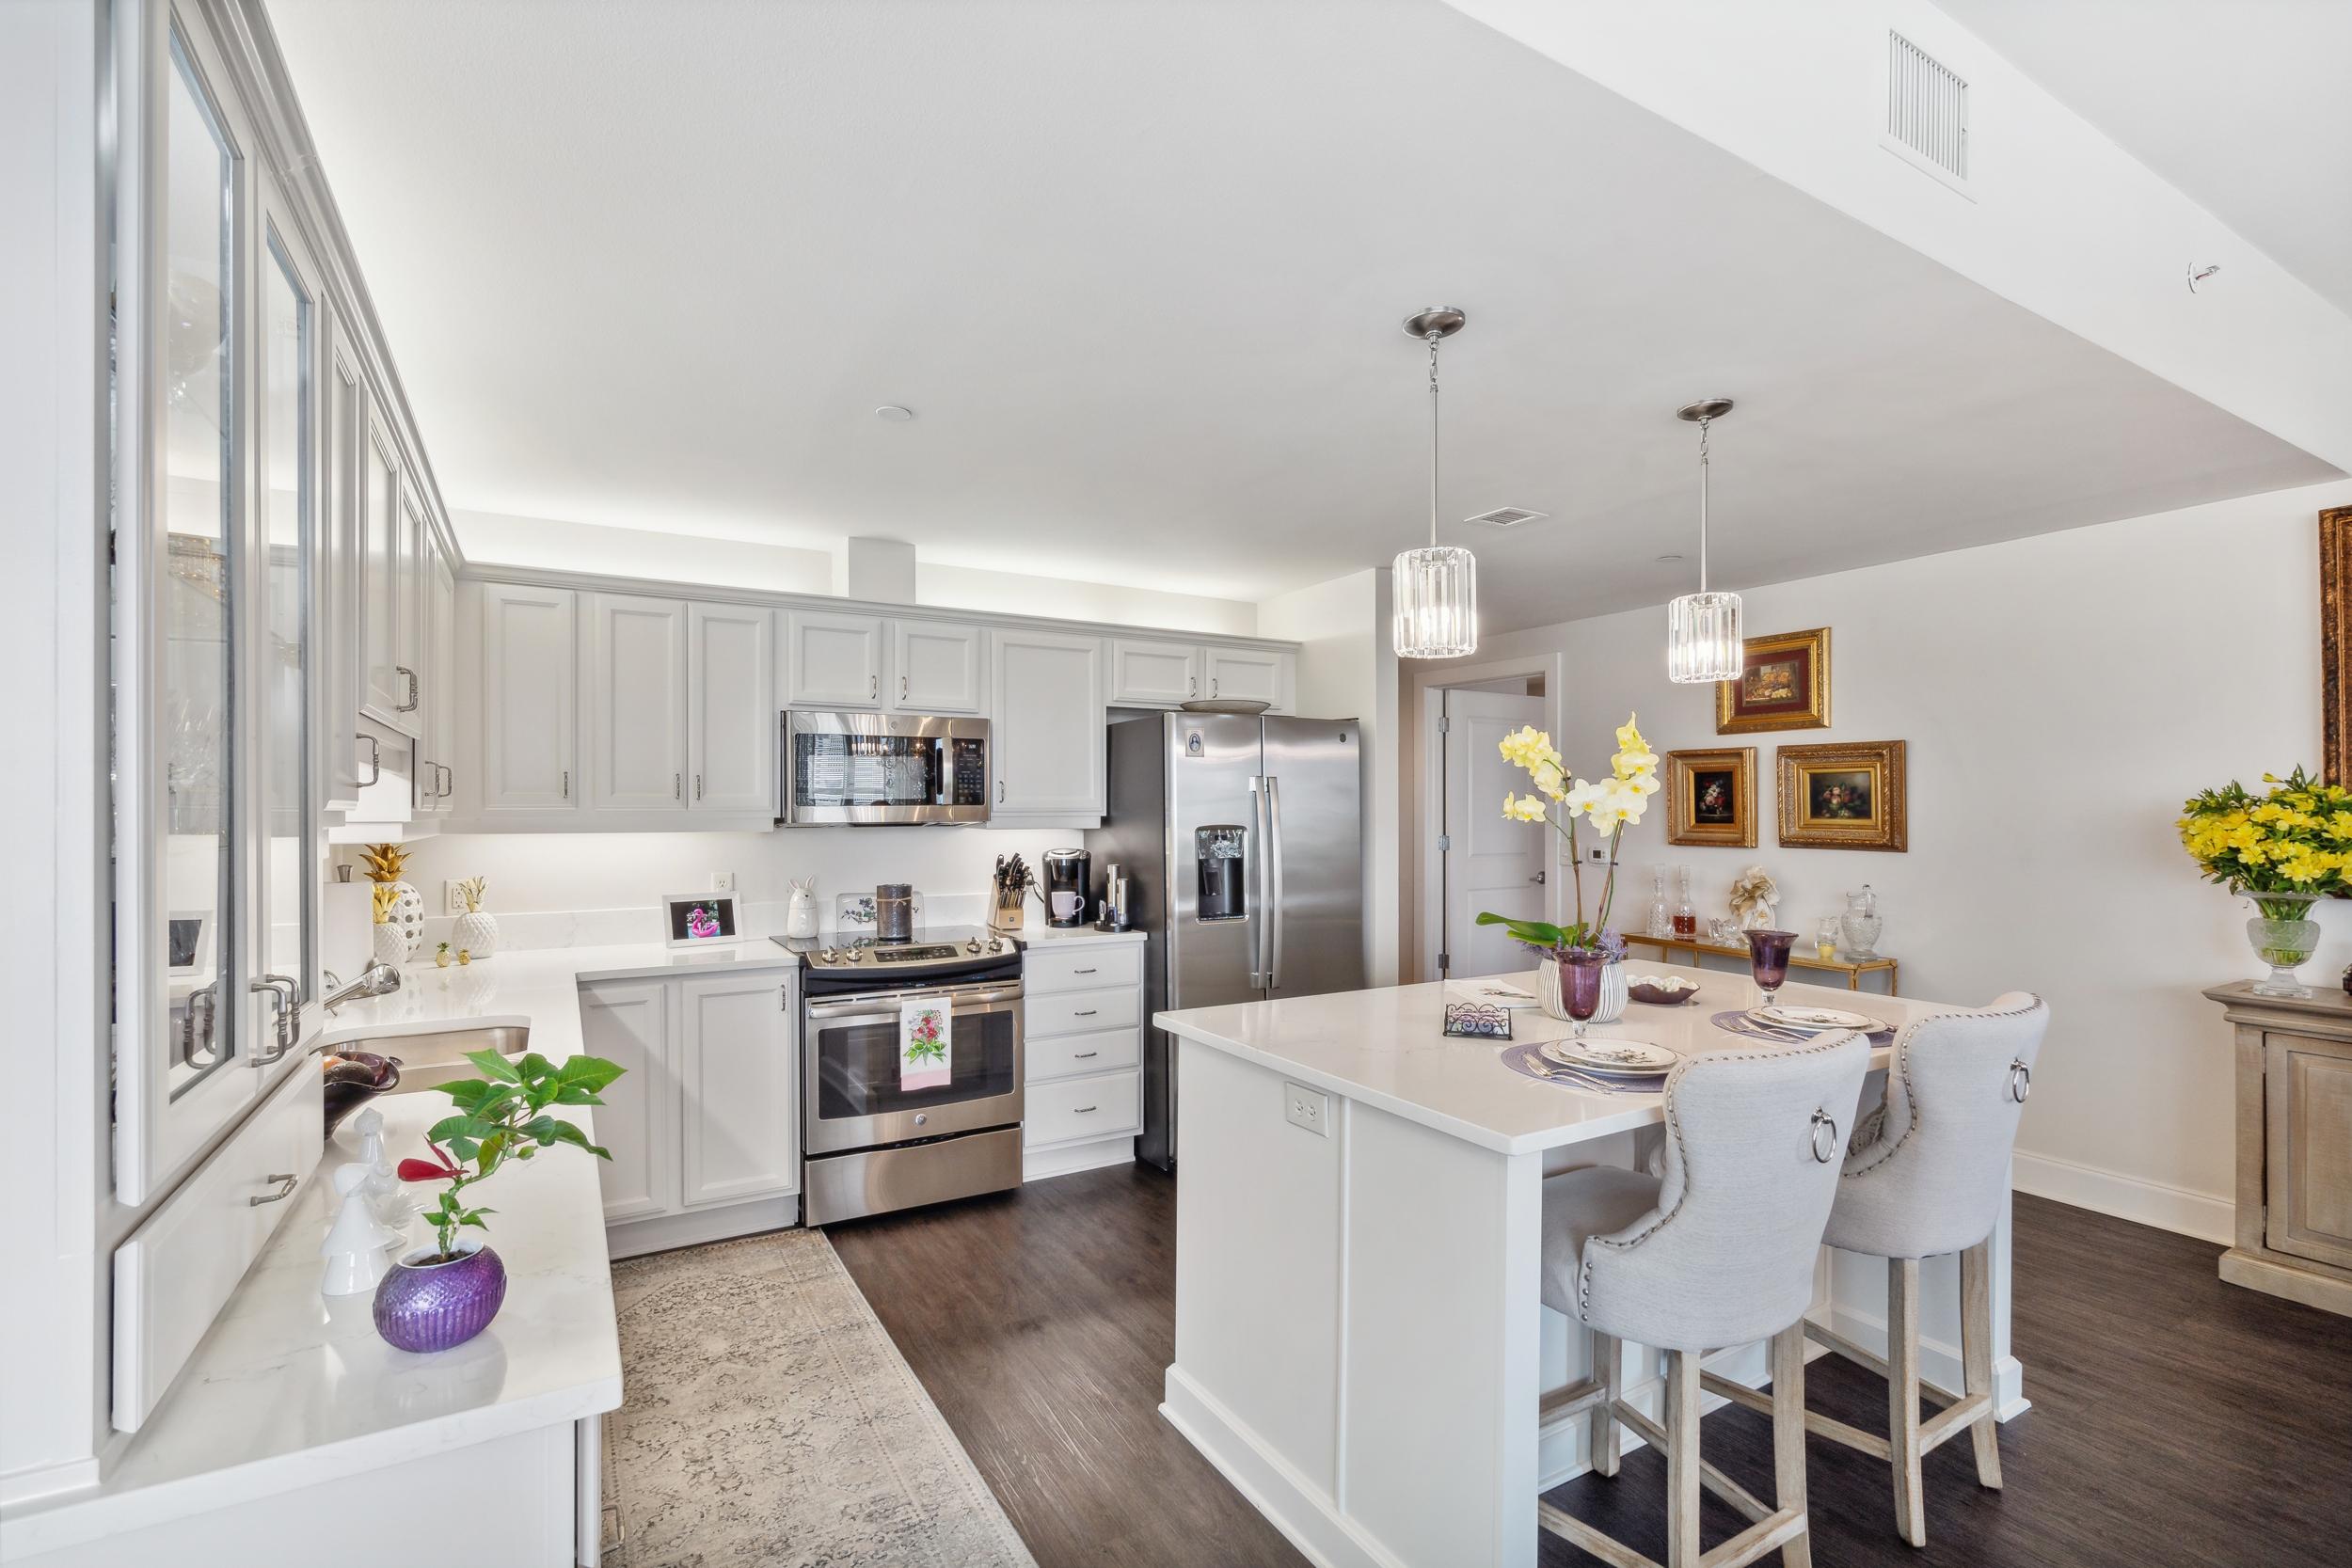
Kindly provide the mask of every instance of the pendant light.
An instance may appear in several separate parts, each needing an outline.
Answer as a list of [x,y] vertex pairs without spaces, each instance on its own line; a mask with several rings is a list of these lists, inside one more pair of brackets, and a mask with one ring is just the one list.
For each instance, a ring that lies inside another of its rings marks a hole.
[[1732,399],[1713,397],[1677,409],[1677,418],[1699,424],[1699,489],[1700,495],[1699,592],[1675,598],[1669,606],[1669,679],[1683,684],[1715,683],[1739,678],[1742,669],[1741,602],[1739,594],[1708,591],[1709,431],[1713,421],[1732,410]]
[[1398,553],[1393,562],[1393,649],[1398,657],[1431,658],[1456,657],[1474,653],[1477,643],[1474,558],[1467,547],[1440,546],[1438,542],[1438,357],[1439,341],[1462,329],[1467,318],[1458,309],[1431,308],[1405,320],[1404,331],[1427,342],[1429,353],[1430,446],[1430,545]]

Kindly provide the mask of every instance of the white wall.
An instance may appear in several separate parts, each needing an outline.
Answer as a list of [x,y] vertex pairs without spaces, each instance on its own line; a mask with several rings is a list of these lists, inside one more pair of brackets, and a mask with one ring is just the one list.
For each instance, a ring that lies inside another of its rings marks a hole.
[[1396,817],[1396,664],[1389,641],[1389,572],[1369,569],[1278,596],[1256,607],[1259,634],[1300,641],[1295,706],[1299,714],[1327,718],[1357,718],[1360,722],[1364,762],[1363,895],[1367,982],[1376,986],[1396,983],[1398,959],[1396,922],[1388,916],[1397,902],[1398,838],[1385,827]]
[[[818,594],[834,594],[834,555],[826,549],[468,511],[452,511],[452,523],[469,565],[502,565],[579,571],[690,584],[709,583],[770,592]],[[920,562],[916,564],[916,603],[930,607],[1046,616],[1136,626],[1244,636],[1258,635],[1256,607],[1242,601]]]
[[[2010,988],[2040,991],[2053,1006],[2052,1031],[2019,1139],[2021,1187],[2218,1239],[2227,1236],[2234,1175],[2230,1036],[2201,988],[2262,973],[2242,934],[2249,909],[2197,878],[2172,826],[2185,797],[2206,785],[2317,764],[2321,735],[2314,514],[2352,502],[2352,483],[2337,483],[1757,589],[1744,594],[1750,634],[1831,626],[1834,728],[1718,737],[1711,688],[1679,688],[1664,679],[1662,606],[1487,639],[1478,661],[1533,656],[1556,661],[1555,734],[1573,767],[1588,773],[1606,768],[1614,726],[1632,709],[1657,751],[1755,744],[1762,817],[1755,851],[1669,847],[1661,806],[1628,838],[1619,908],[1629,929],[1645,918],[1649,863],[1690,863],[1701,917],[1726,912],[1728,883],[1748,863],[1765,864],[1783,888],[1782,923],[1805,934],[1866,880],[1882,895],[1884,950],[1900,958],[1905,994],[1978,1005]],[[1899,738],[1908,742],[1909,850],[1901,855],[1777,847],[1773,755],[1777,745]],[[2326,942],[2304,977],[2330,986],[2352,955],[2352,906],[2322,907]]]

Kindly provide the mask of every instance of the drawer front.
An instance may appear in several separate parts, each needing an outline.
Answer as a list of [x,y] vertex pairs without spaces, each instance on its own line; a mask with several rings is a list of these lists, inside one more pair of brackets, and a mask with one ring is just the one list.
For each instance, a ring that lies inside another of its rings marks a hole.
[[1026,1040],[1033,1042],[1071,1034],[1090,1033],[1137,1026],[1141,1019],[1140,988],[1131,985],[1117,990],[1075,990],[1041,996],[1032,994],[1025,998],[1025,1028]]
[[1062,1078],[1139,1066],[1141,1029],[1132,1027],[1025,1041],[1025,1077],[1029,1085]]
[[1139,984],[1141,976],[1141,943],[1126,942],[1084,946],[1064,951],[1030,951],[1024,956],[1024,990],[1031,994]]
[[1129,1070],[1044,1084],[1026,1090],[1023,1145],[1031,1148],[1070,1141],[1136,1132],[1141,1128],[1140,1072]]

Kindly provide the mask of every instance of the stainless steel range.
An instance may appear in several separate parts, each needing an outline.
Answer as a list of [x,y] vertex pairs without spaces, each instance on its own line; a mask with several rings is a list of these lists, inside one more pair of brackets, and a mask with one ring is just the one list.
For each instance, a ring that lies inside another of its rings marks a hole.
[[[885,942],[869,935],[773,940],[801,956],[803,1003],[803,1196],[806,1223],[815,1226],[1014,1187],[1020,1183],[1024,1061],[1020,945],[1016,941],[975,927],[918,927],[907,941]],[[911,1089],[900,1085],[901,1009],[911,1002],[939,1002],[951,1011],[949,1078],[946,1084]]]

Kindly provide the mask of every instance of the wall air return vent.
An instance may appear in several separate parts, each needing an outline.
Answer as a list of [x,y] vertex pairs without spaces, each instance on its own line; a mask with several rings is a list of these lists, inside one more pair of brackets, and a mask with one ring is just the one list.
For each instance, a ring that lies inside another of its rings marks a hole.
[[1468,523],[1481,524],[1502,529],[1511,529],[1540,520],[1549,515],[1541,512],[1511,507],[1502,507],[1463,519]]
[[1886,113],[1882,143],[1956,188],[1964,190],[1969,175],[1968,85],[1965,80],[1902,35],[1889,31]]

